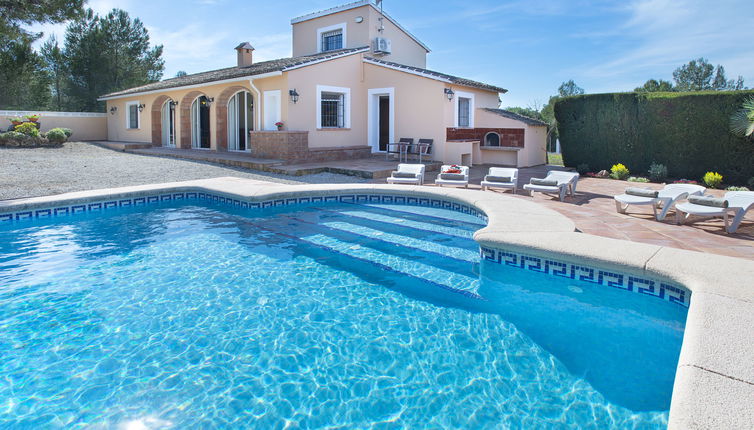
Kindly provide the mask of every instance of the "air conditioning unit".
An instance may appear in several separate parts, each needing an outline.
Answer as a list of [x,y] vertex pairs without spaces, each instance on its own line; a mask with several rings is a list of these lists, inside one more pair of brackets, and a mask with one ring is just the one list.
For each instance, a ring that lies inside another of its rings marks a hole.
[[391,54],[391,42],[388,38],[378,37],[374,41],[374,53],[379,54],[386,55]]

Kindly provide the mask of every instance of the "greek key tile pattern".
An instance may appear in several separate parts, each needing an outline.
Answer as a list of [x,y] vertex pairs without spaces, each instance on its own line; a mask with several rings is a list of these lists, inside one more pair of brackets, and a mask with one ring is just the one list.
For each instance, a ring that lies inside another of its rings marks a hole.
[[654,297],[663,300],[688,308],[691,293],[687,289],[658,280],[645,278],[628,274],[612,272],[597,268],[578,265],[553,259],[531,256],[504,250],[480,247],[481,259],[499,264],[558,277],[582,281]]
[[0,213],[0,223],[67,216],[89,212],[101,212],[113,209],[150,205],[165,202],[192,200],[208,201],[244,209],[262,209],[282,207],[301,204],[344,203],[367,204],[371,203],[396,204],[441,208],[472,215],[486,221],[486,215],[468,205],[436,199],[417,197],[375,194],[350,194],[334,196],[302,197],[270,200],[258,202],[249,202],[214,194],[199,192],[183,192],[177,193],[163,194],[80,204],[51,208],[39,209],[5,213]]

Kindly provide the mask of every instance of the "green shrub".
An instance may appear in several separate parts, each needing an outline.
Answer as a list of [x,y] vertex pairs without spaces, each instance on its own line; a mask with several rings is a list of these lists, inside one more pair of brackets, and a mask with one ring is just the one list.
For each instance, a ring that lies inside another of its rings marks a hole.
[[15,127],[14,131],[21,133],[27,136],[38,137],[40,136],[39,130],[35,124],[30,122],[26,122]]
[[69,128],[58,128],[61,130],[65,133],[67,139],[71,137],[73,133],[73,131]]
[[610,165],[618,159],[638,172],[648,170],[652,162],[663,164],[675,177],[698,178],[710,169],[722,173],[730,183],[744,185],[752,173],[754,162],[754,147],[750,139],[733,135],[729,129],[730,117],[754,91],[724,91],[661,93],[624,93],[580,95],[559,99],[554,106],[565,166],[575,166],[584,163],[594,166]]
[[716,172],[707,172],[702,179],[705,184],[710,188],[719,188],[722,184],[723,176]]
[[624,165],[619,163],[612,166],[611,171],[610,177],[614,179],[623,180],[627,179],[630,173],[629,169]]
[[746,187],[732,186],[726,188],[726,191],[750,191],[750,189]]
[[0,142],[7,142],[13,140],[18,140],[22,139],[26,136],[25,135],[19,132],[15,131],[11,131],[4,133],[0,133]]
[[647,178],[643,177],[630,177],[626,180],[630,182],[644,183],[648,183],[651,181]]
[[648,175],[650,180],[654,182],[663,182],[667,179],[668,173],[667,167],[665,165],[653,162],[650,166],[648,170]]
[[577,172],[582,175],[583,175],[590,171],[589,165],[585,163],[580,163],[576,168]]
[[59,128],[55,128],[48,131],[45,136],[51,143],[58,144],[65,142],[67,138],[66,134],[63,129]]

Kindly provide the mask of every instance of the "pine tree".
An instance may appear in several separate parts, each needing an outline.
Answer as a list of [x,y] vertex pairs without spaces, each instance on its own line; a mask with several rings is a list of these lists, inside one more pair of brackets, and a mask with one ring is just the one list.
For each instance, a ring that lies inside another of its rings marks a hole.
[[157,81],[162,77],[165,62],[162,58],[162,45],[150,47],[148,31],[139,19],[132,20],[126,11],[114,9],[103,18],[97,15],[89,8],[82,17],[69,25],[66,31],[64,55],[68,62],[69,71],[68,88],[71,108],[83,110],[102,110],[105,104],[96,100],[100,95]]

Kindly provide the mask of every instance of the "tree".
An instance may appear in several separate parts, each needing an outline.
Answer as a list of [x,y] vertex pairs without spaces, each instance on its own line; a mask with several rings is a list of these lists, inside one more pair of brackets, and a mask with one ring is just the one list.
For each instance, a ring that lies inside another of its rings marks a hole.
[[180,71],[178,71],[175,76],[176,78],[180,77],[187,76],[187,72],[186,72],[182,70]]
[[571,80],[562,83],[558,89],[559,97],[565,97],[577,95],[581,95],[585,93],[584,89],[578,86],[573,80]]
[[37,40],[38,35],[33,36],[21,28],[21,24],[44,23],[60,23],[76,17],[82,12],[83,0],[2,0],[0,4],[0,39],[12,40],[24,35]]
[[660,79],[659,81],[654,79],[648,79],[642,87],[638,87],[633,91],[638,92],[669,92],[674,91],[673,83]]
[[728,90],[737,90],[744,89],[744,81],[740,75],[736,80],[727,80],[724,68],[719,64],[716,68],[706,58],[699,58],[688,63],[676,69],[673,73],[673,77],[678,91]]
[[730,123],[731,131],[738,136],[754,138],[754,96],[750,97],[743,103],[742,108],[732,115]]
[[148,31],[139,19],[132,20],[126,11],[114,9],[103,18],[97,15],[89,8],[85,14],[67,27],[64,53],[69,65],[68,85],[70,98],[69,108],[80,110],[102,110],[105,104],[97,101],[98,96],[108,93],[157,81],[162,77],[165,62],[162,58],[162,45],[150,47]]
[[44,63],[42,59],[32,48],[31,44],[33,38],[25,34],[18,34],[13,39],[6,39],[4,44],[0,45],[0,109],[20,110],[37,109],[47,106],[49,99],[49,80],[44,68]]
[[45,67],[51,83],[52,93],[52,99],[51,108],[59,111],[63,109],[63,102],[64,86],[67,75],[66,60],[55,36],[53,35],[41,46],[40,53],[45,62]]
[[506,110],[524,116],[535,119],[542,120],[541,112],[534,108],[528,107],[507,107]]

